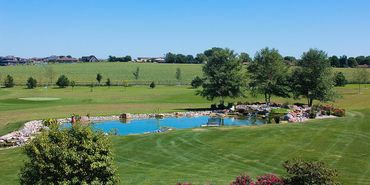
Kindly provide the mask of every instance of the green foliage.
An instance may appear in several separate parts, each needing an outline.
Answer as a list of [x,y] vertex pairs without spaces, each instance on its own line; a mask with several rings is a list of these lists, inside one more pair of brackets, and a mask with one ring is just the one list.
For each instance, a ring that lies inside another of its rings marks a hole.
[[27,184],[31,185],[36,184],[119,184],[119,180],[114,162],[109,139],[102,133],[93,131],[88,127],[84,127],[78,124],[69,129],[60,129],[55,126],[48,131],[43,132],[25,146],[25,152],[29,159],[21,170],[20,177],[21,184]]
[[32,77],[28,77],[30,78],[28,79],[26,84],[28,89],[32,89],[36,87],[37,85],[37,80]]
[[274,49],[264,48],[256,54],[253,62],[248,66],[248,70],[250,77],[250,81],[249,86],[251,87],[251,91],[253,95],[262,94],[264,95],[266,104],[269,104],[271,100],[271,96],[274,95],[280,97],[290,97],[289,92],[290,91],[288,81],[288,67],[284,64],[283,57],[279,54],[278,50]]
[[152,82],[151,82],[149,87],[153,89],[154,87],[155,89],[156,85],[154,81]]
[[194,63],[199,63],[199,61],[195,61],[197,60],[191,55],[188,55],[186,56],[182,54],[174,54],[170,52],[171,53],[167,53],[165,57],[165,62],[168,63],[183,63],[181,64],[189,63],[187,64]]
[[96,79],[100,85],[100,83],[103,77],[99,72],[96,77]]
[[241,53],[240,53],[238,57],[241,62],[244,63],[248,63],[252,62],[252,60],[248,53],[243,52]]
[[341,72],[337,72],[336,74],[335,72],[334,83],[335,81],[335,86],[344,86],[348,83],[343,73]]
[[65,75],[61,75],[58,79],[56,83],[56,85],[60,87],[60,88],[64,88],[70,85],[70,81],[69,80]]
[[310,106],[312,106],[314,100],[324,101],[328,101],[334,99],[334,93],[333,89],[334,83],[332,69],[329,60],[327,59],[327,55],[324,51],[315,49],[310,49],[309,51],[304,53],[302,57],[302,60],[298,63],[298,67],[294,70],[291,81],[292,89],[295,97],[298,98],[301,96],[307,98],[308,104]]
[[127,62],[132,61],[132,57],[128,55],[124,57],[109,56],[108,61],[111,62]]
[[237,59],[233,51],[228,49],[221,49],[216,48],[209,51],[207,51],[213,55],[209,55],[207,63],[203,67],[204,78],[202,86],[202,90],[197,93],[209,100],[220,97],[222,102],[226,97],[236,98],[242,96],[246,85],[246,74],[243,70],[243,66],[240,60]]
[[138,67],[137,66],[136,71],[133,72],[134,79],[137,80],[140,78],[140,68]]
[[4,86],[7,88],[11,88],[15,86],[14,80],[12,76],[8,75],[7,75],[4,82]]
[[331,169],[327,168],[323,162],[317,162],[305,161],[297,159],[293,159],[295,160],[291,160],[284,162],[283,166],[286,170],[288,174],[288,176],[286,179],[286,184],[291,185],[322,185],[320,184],[327,185],[335,185],[340,183],[337,183],[336,178],[338,175],[336,171]]
[[203,82],[203,78],[202,80],[199,76],[197,76],[191,81],[191,85],[193,88],[197,88],[201,86],[202,86]]
[[42,121],[43,125],[49,127],[53,125],[57,125],[58,123],[57,119],[49,118],[47,119],[46,119]]
[[70,82],[70,86],[73,88],[76,86],[76,82],[73,80]]
[[175,76],[178,81],[180,81],[182,77],[181,70],[182,69],[178,68],[176,70]]
[[109,86],[110,88],[111,84],[112,86],[110,78],[108,78],[105,84],[107,85],[105,86]]

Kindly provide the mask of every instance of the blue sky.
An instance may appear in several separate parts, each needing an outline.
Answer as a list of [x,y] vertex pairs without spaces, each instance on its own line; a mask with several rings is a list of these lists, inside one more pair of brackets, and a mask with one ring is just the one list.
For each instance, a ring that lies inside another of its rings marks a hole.
[[258,50],[266,46],[277,48],[284,55],[290,55],[298,57],[309,48],[317,48],[325,50],[329,54],[354,56],[359,55],[370,55],[370,0],[365,0],[0,0],[0,56],[7,55],[13,55],[25,57],[59,55],[71,55],[76,57],[93,54],[102,58],[112,55],[120,56],[129,54],[135,57],[140,56],[161,56],[168,52],[188,54],[195,54],[212,47],[227,47],[238,52],[247,52],[253,55]]

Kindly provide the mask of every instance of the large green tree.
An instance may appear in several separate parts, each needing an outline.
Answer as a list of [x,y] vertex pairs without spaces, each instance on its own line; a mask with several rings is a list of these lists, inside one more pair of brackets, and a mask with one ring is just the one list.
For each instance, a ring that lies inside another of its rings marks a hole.
[[246,74],[243,68],[242,62],[238,59],[232,50],[226,49],[222,49],[218,48],[214,50],[207,50],[208,59],[207,63],[203,66],[204,80],[203,78],[202,89],[197,93],[211,101],[216,98],[221,98],[222,104],[226,97],[236,98],[242,96],[246,86]]
[[256,53],[254,60],[248,67],[249,74],[250,78],[250,82],[249,85],[251,89],[252,94],[255,95],[259,94],[263,94],[265,99],[266,104],[269,104],[271,100],[271,96],[273,95],[281,97],[290,97],[289,93],[288,74],[288,69],[286,64],[285,66],[283,57],[279,54],[278,50],[274,49],[265,48]]
[[303,53],[302,58],[297,67],[294,71],[291,79],[292,83],[292,89],[295,97],[298,98],[301,96],[307,98],[307,102],[309,106],[312,106],[314,100],[324,101],[328,101],[333,99],[334,95],[333,87],[334,85],[333,74],[331,65],[326,53],[324,51],[316,49],[311,49],[307,52]]
[[30,143],[25,146],[25,153],[29,157],[20,173],[20,178],[21,184],[31,185],[38,184],[119,184],[119,180],[114,162],[109,138],[102,133],[94,131],[88,127],[77,124],[68,129],[62,129],[52,125],[50,130],[46,130],[36,137]]

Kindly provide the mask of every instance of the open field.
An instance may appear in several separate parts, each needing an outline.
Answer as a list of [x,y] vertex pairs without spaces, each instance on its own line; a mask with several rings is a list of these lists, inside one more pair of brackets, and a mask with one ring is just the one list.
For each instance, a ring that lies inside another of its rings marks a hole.
[[53,81],[54,83],[61,74],[66,75],[69,79],[81,83],[87,84],[96,83],[96,74],[101,73],[103,77],[102,82],[105,82],[107,78],[111,79],[113,84],[117,83],[121,84],[123,80],[133,83],[136,83],[132,74],[138,66],[140,69],[140,77],[137,83],[145,83],[147,84],[154,80],[158,84],[178,84],[175,75],[177,67],[181,69],[182,75],[181,83],[190,83],[193,78],[197,75],[201,75],[201,69],[202,65],[194,64],[166,64],[144,63],[133,63],[101,62],[99,63],[88,63],[66,64],[35,65],[31,66],[24,65],[14,66],[0,67],[0,81],[8,74],[13,76],[16,83],[19,84],[25,84],[27,79],[32,76],[37,79],[37,81],[43,84],[50,82],[50,75],[48,75],[48,68],[51,68],[54,73]]
[[[152,80],[159,84],[174,85],[178,83],[175,77],[176,68],[181,68],[182,76],[181,83],[188,85],[195,76],[201,76],[202,74],[201,70],[202,66],[201,64],[167,64],[139,63],[121,63],[101,62],[99,63],[88,63],[66,64],[33,65],[29,66],[25,65],[0,67],[0,81],[2,84],[4,77],[8,74],[13,76],[16,84],[24,85],[29,77],[35,77],[40,84],[45,84],[50,82],[50,76],[48,72],[48,68],[51,68],[53,72],[53,84],[61,74],[65,74],[69,79],[77,82],[77,84],[86,84],[96,83],[96,74],[100,72],[103,76],[102,82],[105,82],[107,78],[111,79],[113,84],[122,84],[123,79],[133,84],[149,84]],[[351,83],[353,74],[355,69],[347,68],[336,68],[335,71],[342,71]],[[132,74],[138,66],[140,69],[140,77],[138,81],[134,80],[134,76]]]
[[[356,84],[336,89],[342,97],[332,104],[348,109],[348,115],[344,118],[311,121],[304,124],[267,125],[259,127],[238,127],[182,130],[159,134],[116,137],[112,137],[113,144],[122,184],[174,184],[179,181],[190,181],[200,185],[210,181],[214,184],[227,184],[237,175],[242,172],[247,172],[253,176],[269,172],[284,175],[281,163],[286,160],[296,157],[314,160],[323,160],[331,167],[335,168],[339,171],[341,184],[370,184],[370,148],[369,144],[370,134],[370,102],[370,87],[363,88],[359,95]],[[187,108],[195,108],[208,107],[211,103],[195,95],[195,90],[184,86],[159,86],[153,90],[142,86],[125,88],[121,87],[104,87],[94,88],[93,92],[87,87],[60,89],[49,89],[39,88],[32,90],[18,88],[12,89],[0,89],[0,116],[1,122],[0,131],[4,133],[20,126],[21,122],[13,123],[22,120],[50,117],[61,117],[75,113],[84,114],[89,113],[93,115],[129,112],[149,112],[158,111],[162,112],[183,110]],[[25,158],[19,149],[0,150],[0,184],[17,184],[17,174]],[[42,97],[61,98],[59,100],[37,102],[17,99],[25,97]],[[285,102],[296,102],[296,100],[276,98],[272,101]],[[242,101],[258,101],[262,99],[249,96]]]

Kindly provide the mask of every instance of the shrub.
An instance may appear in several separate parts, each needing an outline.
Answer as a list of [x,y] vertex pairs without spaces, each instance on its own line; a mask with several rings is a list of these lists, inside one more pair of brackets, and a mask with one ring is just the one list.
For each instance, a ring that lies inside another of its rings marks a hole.
[[217,109],[217,105],[215,104],[211,104],[210,108],[212,109],[210,110],[216,110]]
[[11,88],[15,86],[13,77],[9,75],[7,75],[4,82],[4,86],[7,88]]
[[203,80],[198,76],[196,76],[191,82],[191,86],[194,88],[198,88],[199,87],[203,84]]
[[151,88],[155,88],[156,86],[155,82],[153,82],[155,81],[151,82],[150,87]]
[[335,86],[344,86],[348,83],[343,73],[341,72],[337,72],[339,73],[336,73],[334,78]]
[[61,75],[58,79],[56,83],[56,85],[60,87],[60,88],[64,88],[70,85],[70,81],[69,80],[65,75]]
[[42,121],[43,125],[48,127],[52,125],[55,125],[59,122],[55,119],[51,118],[47,119],[46,119]]
[[37,85],[37,80],[31,77],[29,77],[26,84],[28,89],[32,89],[36,87]]
[[70,84],[70,85],[72,88],[72,89],[76,86],[76,82],[75,81],[71,81]]
[[323,162],[316,162],[306,161],[295,159],[296,160],[291,160],[284,162],[283,166],[286,170],[288,174],[288,176],[285,180],[287,185],[305,185],[318,184],[333,185],[338,184],[336,181],[337,173],[336,171],[331,169],[327,168]]
[[82,126],[77,124],[70,129],[60,129],[56,126],[47,131],[42,132],[28,144],[24,148],[25,152],[28,157],[24,167],[20,170],[20,184],[119,184],[119,178],[117,174],[117,170],[114,164],[113,155],[109,138],[100,132],[94,132],[91,128]]
[[175,185],[193,185],[190,183],[185,183],[187,182],[183,183],[178,183]]
[[217,108],[220,109],[225,109],[226,107],[222,101],[221,103],[217,105]]
[[111,82],[110,78],[108,78],[105,84],[106,84],[106,86],[110,87],[112,85]]
[[258,185],[284,185],[284,181],[280,178],[275,175],[271,174],[267,174],[265,175],[264,175],[257,177],[257,181],[253,184]]
[[333,113],[334,116],[343,117],[345,116],[345,109],[335,109],[334,108]]
[[253,184],[253,182],[250,176],[246,175],[247,174],[243,174],[241,175],[236,177],[235,181],[231,182],[230,185],[248,185]]

